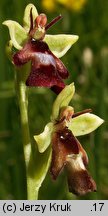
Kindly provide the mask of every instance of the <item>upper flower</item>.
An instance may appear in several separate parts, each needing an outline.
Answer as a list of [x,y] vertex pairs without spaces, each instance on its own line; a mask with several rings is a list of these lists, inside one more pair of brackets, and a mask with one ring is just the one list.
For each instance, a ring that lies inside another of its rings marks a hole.
[[[51,26],[57,21],[61,18],[61,15],[54,19],[51,23],[47,24],[47,18],[45,14],[38,15],[37,11],[34,5],[30,4],[26,7],[24,14],[23,27],[15,21],[8,20],[2,24],[8,26],[10,34],[11,40],[9,43],[8,54],[11,54],[13,63],[18,67],[23,65],[27,63],[27,62],[31,62],[31,67],[28,76],[25,83],[29,86],[44,86],[52,88],[57,94],[63,89],[65,85],[62,79],[66,79],[68,76],[68,72],[66,68],[59,58],[62,57],[77,40],[79,36],[73,35],[63,35],[65,34],[57,35],[47,35],[46,32],[49,28]],[[13,47],[18,51],[13,51],[12,47]]]
[[[88,160],[87,154],[76,137],[87,134],[93,131],[103,123],[102,119],[95,115],[90,113],[92,111],[89,109],[81,112],[75,113],[73,107],[69,106],[68,105],[73,96],[75,89],[73,83],[65,87],[57,97],[54,103],[51,118],[51,122],[46,125],[44,132],[39,135],[34,136],[35,139],[38,146],[39,152],[41,153],[45,152],[49,145],[51,145],[51,150],[48,157],[51,158],[47,163],[46,170],[44,170],[44,177],[46,172],[49,164],[50,166],[51,175],[55,180],[64,167],[67,171],[69,191],[74,193],[78,195],[83,195],[87,193],[92,191],[96,191],[96,185],[94,181],[90,175],[87,170]],[[50,164],[50,160],[51,160],[51,166]]]

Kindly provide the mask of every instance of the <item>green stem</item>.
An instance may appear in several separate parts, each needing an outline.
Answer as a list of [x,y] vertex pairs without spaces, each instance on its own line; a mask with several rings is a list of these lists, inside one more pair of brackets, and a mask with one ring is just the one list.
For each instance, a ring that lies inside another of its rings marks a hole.
[[27,187],[27,196],[28,200],[31,199],[36,199],[35,188],[35,184],[34,179],[30,177],[29,172],[29,168],[28,170],[31,155],[32,155],[30,135],[29,129],[28,118],[28,100],[27,89],[25,84],[22,80],[20,76],[21,71],[16,73],[16,88],[18,99],[20,111],[21,121],[22,132],[23,142],[24,155],[26,168]]
[[26,166],[28,166],[29,161],[30,157],[31,148],[30,139],[29,129],[28,120],[28,107],[27,103],[28,104],[27,98],[26,87],[25,85],[22,81],[18,83],[18,90],[19,88],[18,95],[19,104],[21,119],[22,133],[23,137],[24,153]]

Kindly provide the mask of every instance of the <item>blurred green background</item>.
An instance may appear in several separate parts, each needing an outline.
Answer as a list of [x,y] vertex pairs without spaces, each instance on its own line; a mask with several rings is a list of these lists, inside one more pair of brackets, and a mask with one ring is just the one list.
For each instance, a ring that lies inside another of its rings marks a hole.
[[[68,192],[65,174],[61,175],[56,182],[52,182],[50,175],[48,174],[40,190],[39,199],[108,199],[108,134],[107,130],[108,122],[108,91],[107,87],[108,83],[108,1],[104,0],[64,0],[31,0],[31,2],[27,0],[1,0],[0,3],[0,199],[26,199],[25,176],[22,144],[20,120],[19,110],[14,85],[14,70],[5,53],[5,46],[9,38],[8,30],[2,25],[2,22],[7,19],[15,20],[22,24],[22,20],[24,8],[29,3],[33,3],[37,8],[39,13],[42,12],[46,13],[49,21],[60,13],[63,15],[63,19],[50,29],[48,33],[53,34],[66,33],[79,35],[79,40],[68,52],[62,59],[66,66],[70,72],[70,77],[66,83],[68,84],[74,81],[76,88],[76,93],[72,103],[76,111],[79,111],[86,108],[92,108],[93,112],[105,120],[105,123],[95,132],[79,139],[89,155],[89,169],[97,184],[97,192],[81,197],[77,197]],[[29,113],[31,137],[32,138],[34,134],[41,132],[46,124],[49,120],[49,116],[55,96],[49,89],[39,88],[29,90]]]

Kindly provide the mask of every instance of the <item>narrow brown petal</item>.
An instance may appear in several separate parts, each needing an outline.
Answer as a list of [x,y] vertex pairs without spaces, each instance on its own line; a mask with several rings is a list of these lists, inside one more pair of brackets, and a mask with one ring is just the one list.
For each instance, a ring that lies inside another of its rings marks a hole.
[[51,22],[46,25],[45,30],[47,30],[53,25],[61,19],[63,17],[60,15],[58,16],[51,21]]
[[96,191],[96,184],[95,182],[90,175],[86,169],[83,163],[82,157],[80,153],[79,155],[74,155],[72,156],[67,158],[67,162],[66,167],[68,178],[68,183],[69,191],[77,195],[84,195],[89,192]]
[[30,25],[29,34],[33,29],[33,19],[32,8],[31,6],[30,15]]
[[87,113],[91,113],[92,111],[92,109],[85,109],[85,110],[78,112],[74,113],[72,117],[73,118],[74,118],[83,114]]

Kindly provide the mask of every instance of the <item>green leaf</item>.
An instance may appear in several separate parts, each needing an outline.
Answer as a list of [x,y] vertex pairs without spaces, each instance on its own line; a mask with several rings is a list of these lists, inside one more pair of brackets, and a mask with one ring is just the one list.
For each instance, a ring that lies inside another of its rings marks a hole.
[[68,106],[68,105],[70,102],[74,94],[75,90],[74,83],[71,84],[66,86],[60,93],[57,97],[53,105],[52,111],[52,115],[51,117],[52,121],[56,120],[59,116],[60,109],[63,107]]
[[35,135],[34,138],[37,144],[39,152],[42,153],[46,150],[51,143],[51,135],[53,128],[53,123],[49,122],[51,123],[48,123],[45,127],[44,131],[39,135]]
[[50,49],[56,57],[60,58],[61,57],[65,55],[65,54],[78,39],[78,36],[76,35],[71,35],[62,34],[58,35],[45,35],[44,41],[45,39],[45,41],[48,45]]
[[33,22],[35,20],[38,15],[38,13],[36,7],[32,4],[28,4],[26,7],[24,12],[23,25],[26,31],[29,32],[30,28],[30,11],[32,7]]
[[18,23],[14,21],[10,20],[6,20],[8,21],[4,21],[3,24],[4,25],[6,25],[9,29],[10,36],[12,43],[15,48],[19,50],[22,49],[22,46],[25,41],[27,38],[27,34],[23,27]]
[[30,184],[31,185],[33,186],[30,186],[31,191],[31,195],[30,195],[29,199],[32,199],[32,197],[36,197],[37,200],[38,196],[39,190],[45,178],[51,163],[51,158],[52,154],[51,147],[49,147],[43,154],[39,153],[38,150],[34,152],[34,160],[31,160],[30,164],[29,165],[29,174],[28,185],[29,183],[28,188]]
[[104,120],[99,117],[95,115],[90,113],[86,113],[72,119],[71,120],[69,124],[67,125],[70,130],[72,131],[75,136],[79,136],[91,133],[93,131],[99,127],[104,121]]

